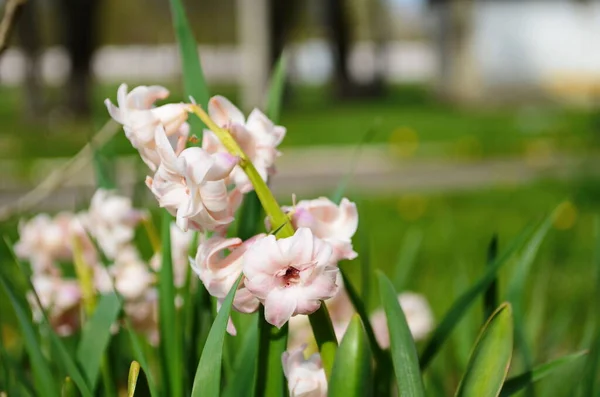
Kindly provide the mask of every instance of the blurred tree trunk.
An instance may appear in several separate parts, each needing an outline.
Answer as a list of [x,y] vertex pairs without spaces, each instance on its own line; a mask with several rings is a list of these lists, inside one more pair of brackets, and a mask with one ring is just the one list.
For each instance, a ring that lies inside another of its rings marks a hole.
[[25,103],[24,110],[25,116],[27,120],[35,120],[41,118],[44,109],[43,94],[43,89],[41,79],[41,43],[39,27],[39,21],[37,13],[37,0],[28,0],[22,7],[19,20],[16,26],[16,30],[21,46],[25,60],[25,78],[23,83]]
[[479,80],[472,51],[473,21],[473,12],[474,0],[429,0],[436,17],[436,39],[438,55],[438,69],[437,90],[439,95],[447,99],[459,101],[470,101],[476,99],[480,94]]
[[67,85],[67,106],[76,116],[89,116],[91,109],[91,87],[92,79],[91,62],[94,51],[97,45],[97,11],[101,0],[59,0],[63,19],[63,26],[64,42],[71,61],[71,71]]

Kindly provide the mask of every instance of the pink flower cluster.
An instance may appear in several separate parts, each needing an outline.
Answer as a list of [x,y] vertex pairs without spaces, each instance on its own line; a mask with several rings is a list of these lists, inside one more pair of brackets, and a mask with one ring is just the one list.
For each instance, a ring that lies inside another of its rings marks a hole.
[[[230,154],[214,132],[206,129],[203,134],[202,147],[186,147],[180,143],[190,134],[185,121],[192,105],[178,104],[154,106],[155,101],[166,98],[168,92],[162,87],[138,87],[128,93],[124,84],[118,91],[118,109],[107,100],[106,104],[112,117],[123,126],[127,136],[154,173],[153,177],[147,177],[146,183],[162,207],[175,216],[177,225],[183,230],[193,229],[212,236],[202,238],[192,267],[209,292],[221,303],[238,278],[243,275],[234,299],[233,308],[246,314],[256,311],[260,304],[264,304],[266,320],[277,327],[283,326],[292,316],[312,313],[320,307],[321,302],[334,296],[337,291],[338,261],[357,257],[350,241],[358,226],[358,216],[355,204],[345,199],[338,205],[325,198],[303,201],[292,207],[284,207],[296,231],[293,236],[277,240],[273,235],[259,234],[245,241],[238,238],[226,238],[228,227],[233,221],[244,194],[255,188],[239,164],[239,159]],[[276,125],[256,108],[247,117],[225,97],[215,96],[209,100],[208,115],[218,127],[226,129],[244,152],[264,181],[275,173],[275,161],[281,155],[277,148],[286,134],[286,128]],[[236,331],[230,323],[229,332]]]

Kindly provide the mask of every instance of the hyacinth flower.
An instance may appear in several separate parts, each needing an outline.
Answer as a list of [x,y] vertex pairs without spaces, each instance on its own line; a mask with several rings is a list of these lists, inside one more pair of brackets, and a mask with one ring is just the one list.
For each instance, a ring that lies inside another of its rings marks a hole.
[[319,353],[315,353],[306,360],[304,353],[306,349],[306,345],[299,346],[299,348],[284,352],[282,356],[282,364],[285,376],[287,380],[289,393],[290,397],[326,397],[328,388],[326,376]]

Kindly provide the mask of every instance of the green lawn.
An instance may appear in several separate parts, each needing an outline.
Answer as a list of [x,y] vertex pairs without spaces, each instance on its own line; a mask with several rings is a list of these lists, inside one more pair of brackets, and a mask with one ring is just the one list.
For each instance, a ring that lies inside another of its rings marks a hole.
[[[600,115],[591,111],[564,108],[549,104],[532,107],[484,108],[459,108],[436,102],[425,88],[419,87],[403,86],[391,88],[386,96],[376,99],[364,99],[341,102],[333,99],[324,88],[293,87],[290,99],[284,108],[281,123],[289,129],[281,148],[303,145],[355,145],[369,129],[375,128],[374,142],[395,144],[406,156],[455,157],[477,158],[484,156],[538,152],[551,153],[559,150],[581,152],[599,145]],[[60,110],[53,110],[37,124],[24,120],[21,110],[21,91],[4,87],[0,96],[0,119],[3,125],[0,135],[0,157],[5,158],[22,158],[68,156],[73,154],[86,143],[90,135],[109,118],[103,104],[104,98],[108,97],[115,101],[116,85],[96,87],[93,121],[69,121]],[[134,153],[122,133],[111,144],[117,154]],[[178,83],[165,83],[172,91],[173,100],[182,99]],[[222,93],[235,100],[235,88],[215,88],[214,93]],[[61,94],[55,90],[48,90],[46,97],[53,101]]]

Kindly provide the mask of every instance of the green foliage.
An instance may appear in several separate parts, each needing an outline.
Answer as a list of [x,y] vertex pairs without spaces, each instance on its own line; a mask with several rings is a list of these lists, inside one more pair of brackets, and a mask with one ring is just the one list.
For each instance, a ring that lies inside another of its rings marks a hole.
[[100,369],[103,357],[111,337],[111,327],[115,324],[121,309],[121,303],[119,297],[114,293],[109,293],[101,297],[97,306],[91,318],[87,321],[82,330],[81,340],[76,353],[77,360],[84,374],[90,385],[95,385]]
[[372,395],[372,366],[371,362],[372,358],[371,351],[367,337],[359,316],[355,315],[352,319],[337,351],[336,354],[329,384],[329,396],[334,397],[360,397]]
[[392,360],[396,377],[396,383],[401,397],[419,397],[425,396],[425,392],[420,372],[417,352],[411,332],[406,320],[404,313],[398,301],[397,295],[392,283],[383,273],[379,272],[378,275],[381,300],[385,310],[390,338]]
[[223,344],[235,293],[241,280],[240,276],[227,295],[212,325],[197,368],[192,390],[192,397],[208,396],[209,397],[218,397],[220,394],[221,380],[221,365],[223,350]]
[[128,378],[128,397],[133,397],[134,395],[137,384],[139,374],[140,370],[140,365],[138,362],[134,361],[130,364],[130,368]]
[[504,302],[492,315],[484,326],[477,340],[469,361],[466,372],[463,377],[456,393],[456,397],[495,397],[499,394],[508,372],[512,356],[513,342],[513,323],[511,305]]

